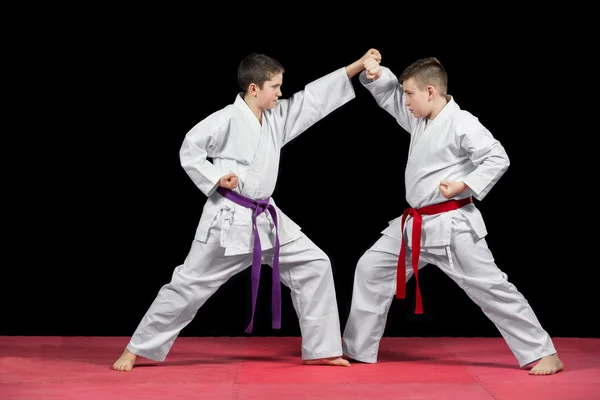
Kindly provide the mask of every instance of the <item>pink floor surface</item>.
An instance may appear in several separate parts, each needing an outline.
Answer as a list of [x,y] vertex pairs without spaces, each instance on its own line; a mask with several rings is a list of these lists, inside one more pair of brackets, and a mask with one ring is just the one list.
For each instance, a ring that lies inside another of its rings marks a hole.
[[137,399],[151,400],[156,399],[182,400],[191,399],[275,399],[279,400],[298,399],[424,399],[447,400],[493,399],[497,400],[538,399],[592,400],[600,399],[600,338],[554,338],[555,345],[565,366],[564,372],[549,376],[532,376],[520,368],[502,338],[382,338],[378,364],[353,363],[351,368],[301,365],[299,337],[181,337],[177,339],[167,360],[163,364],[140,359],[132,372],[113,372],[111,365],[121,353],[128,340],[124,337],[72,337],[0,336],[0,400],[104,399],[108,400]]

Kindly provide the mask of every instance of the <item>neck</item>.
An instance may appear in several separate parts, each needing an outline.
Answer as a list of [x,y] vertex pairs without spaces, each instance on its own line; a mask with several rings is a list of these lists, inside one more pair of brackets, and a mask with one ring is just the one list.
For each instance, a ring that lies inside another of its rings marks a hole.
[[432,120],[441,112],[448,102],[449,100],[449,96],[442,96],[435,99],[432,111],[427,118],[427,119]]
[[263,111],[256,103],[256,98],[250,94],[246,94],[243,98],[244,102],[246,103],[253,113],[257,118],[260,124],[262,124],[262,115]]

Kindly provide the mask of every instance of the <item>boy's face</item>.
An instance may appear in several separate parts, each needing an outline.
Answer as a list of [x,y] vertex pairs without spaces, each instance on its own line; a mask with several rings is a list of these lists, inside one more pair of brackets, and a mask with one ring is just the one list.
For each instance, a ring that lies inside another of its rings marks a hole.
[[257,94],[258,106],[262,109],[270,109],[274,108],[277,102],[278,98],[282,96],[281,88],[282,84],[283,74],[279,73],[280,74],[275,75],[269,80],[264,82],[263,88],[257,88]]
[[425,87],[424,89],[419,89],[413,77],[405,80],[402,85],[405,95],[405,103],[413,115],[418,118],[423,118],[428,116],[431,112],[431,104],[429,100],[431,99],[429,87]]

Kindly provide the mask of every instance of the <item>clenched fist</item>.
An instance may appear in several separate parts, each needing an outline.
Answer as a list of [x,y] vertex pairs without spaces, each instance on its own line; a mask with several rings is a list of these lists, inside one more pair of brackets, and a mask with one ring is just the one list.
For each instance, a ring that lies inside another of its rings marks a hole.
[[363,61],[363,65],[365,69],[366,77],[369,79],[376,80],[381,76],[382,72],[381,68],[378,61],[375,58],[369,57]]
[[382,58],[380,52],[377,50],[373,48],[369,49],[362,58],[363,62],[364,62],[366,59],[371,58],[380,63]]
[[439,185],[439,190],[444,198],[448,199],[464,191],[469,188],[464,182],[450,181],[442,180]]
[[237,187],[238,185],[238,178],[236,174],[233,173],[229,173],[220,178],[220,179],[217,184],[219,186],[229,189],[233,189]]

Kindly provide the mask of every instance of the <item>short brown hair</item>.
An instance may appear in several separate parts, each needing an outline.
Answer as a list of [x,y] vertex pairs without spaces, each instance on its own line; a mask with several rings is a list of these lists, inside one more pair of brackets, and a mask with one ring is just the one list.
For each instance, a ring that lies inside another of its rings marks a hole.
[[409,78],[414,78],[416,84],[419,89],[423,90],[426,86],[431,85],[437,88],[441,95],[446,95],[448,82],[447,74],[445,69],[438,59],[434,57],[427,57],[415,61],[405,69],[398,79],[401,84]]
[[276,75],[284,72],[284,66],[276,60],[263,54],[255,53],[251,53],[240,62],[238,69],[238,84],[245,95],[248,87],[251,83],[255,83],[258,87],[262,89],[265,81],[269,80]]

